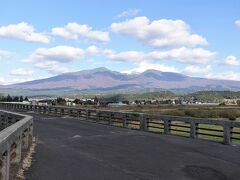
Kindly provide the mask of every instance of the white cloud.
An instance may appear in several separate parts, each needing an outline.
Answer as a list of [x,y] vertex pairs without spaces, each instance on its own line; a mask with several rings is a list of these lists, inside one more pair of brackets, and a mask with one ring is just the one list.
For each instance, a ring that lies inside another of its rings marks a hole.
[[103,54],[108,58],[112,60],[122,61],[139,62],[146,60],[145,57],[146,59],[147,54],[143,52],[137,51],[132,51],[116,52],[115,51],[108,49],[107,49],[103,51]]
[[6,83],[6,79],[5,78],[0,76],[0,85],[4,85]]
[[145,62],[143,62],[135,65],[138,67],[128,70],[123,71],[121,72],[131,74],[136,73],[140,73],[145,71],[149,69],[153,69],[165,72],[181,72],[176,67],[172,66],[164,65],[165,64],[160,64]]
[[10,72],[10,75],[17,76],[31,76],[35,73],[34,72],[32,69],[26,68],[17,68],[19,69],[15,69]]
[[239,29],[240,27],[240,20],[236,20],[235,23],[235,24]]
[[0,50],[0,59],[7,58],[9,58],[13,56],[15,54],[12,52],[7,51],[3,50]]
[[124,11],[116,16],[116,18],[123,18],[137,16],[135,15],[139,14],[140,10],[138,9],[129,9],[125,11]]
[[98,47],[94,46],[89,46],[86,50],[86,54],[89,55],[93,55],[97,54],[101,51]]
[[68,23],[66,26],[62,27],[56,27],[52,29],[52,33],[53,35],[58,36],[65,39],[70,39],[77,40],[82,37],[85,38],[96,41],[101,42],[106,42],[110,41],[109,34],[108,32],[102,31],[93,30],[92,27],[89,26],[84,24],[79,24],[75,22],[70,22],[72,23]]
[[97,47],[93,46],[88,47],[86,50],[80,49],[82,48],[77,48],[69,46],[55,46],[57,47],[47,48],[39,48],[34,51],[28,58],[28,59],[23,61],[28,62],[50,61],[66,63],[71,62],[76,60],[81,59],[87,56],[88,55],[92,55],[96,53],[97,53]]
[[206,74],[210,72],[212,70],[211,65],[207,65],[206,67],[203,67],[191,65],[186,67],[185,67],[182,72],[182,73],[191,75],[194,74]]
[[64,66],[63,65],[58,63],[59,62],[47,61],[45,62],[36,63],[34,66],[36,69],[40,69],[45,71],[51,74],[59,74],[63,73],[76,71],[76,69]]
[[219,64],[231,66],[240,66],[240,59],[237,59],[237,57],[230,55],[229,57],[228,55],[224,61],[219,63]]
[[50,41],[49,37],[45,35],[42,33],[36,33],[34,27],[24,22],[23,22],[16,24],[12,24],[5,26],[0,26],[0,38],[5,38],[18,39],[30,42],[34,42],[49,43]]
[[32,77],[19,76],[19,77],[6,76],[4,77],[0,77],[0,85],[6,85],[19,83],[28,81],[32,81],[33,80],[37,78],[35,77],[30,76]]
[[174,49],[167,51],[164,52],[158,51],[151,52],[149,55],[154,59],[162,59],[175,60],[180,63],[189,64],[204,64],[208,62],[208,60],[214,58],[216,54],[216,52],[212,52],[201,48],[197,48],[191,49],[185,47],[181,47],[183,48]]
[[51,74],[59,74],[68,72],[77,71],[77,70],[71,67],[66,66],[66,64],[85,58],[92,56],[99,53],[102,50],[95,46],[89,46],[89,47],[85,49],[77,48],[69,46],[54,46],[56,47],[48,48],[40,48],[36,49],[33,53],[30,54],[28,58],[22,61],[22,62],[29,63],[34,63],[34,66],[36,69],[40,69],[45,71]]
[[201,48],[197,48],[191,49],[185,47],[181,47],[183,48],[174,49],[167,51],[153,51],[149,52],[131,51],[120,52],[118,53],[112,50],[107,49],[103,51],[103,54],[108,58],[113,60],[124,61],[140,62],[145,61],[169,60],[174,60],[180,63],[189,64],[203,64],[207,63],[209,59],[211,59],[215,57],[216,53]]
[[217,73],[213,72],[215,73],[210,73],[205,76],[208,78],[215,79],[219,79],[234,80],[239,81],[240,79],[240,73],[238,73],[231,71],[226,71],[228,72]]
[[194,47],[198,45],[207,45],[208,43],[206,39],[201,36],[197,34],[191,34],[189,25],[184,22],[185,21],[179,20],[161,19],[150,22],[150,21],[147,17],[143,16],[144,17],[136,17],[132,19],[117,23],[111,23],[110,30],[115,33],[121,34],[133,37],[140,41],[144,42],[144,43],[157,48],[166,47],[178,47],[183,46]]

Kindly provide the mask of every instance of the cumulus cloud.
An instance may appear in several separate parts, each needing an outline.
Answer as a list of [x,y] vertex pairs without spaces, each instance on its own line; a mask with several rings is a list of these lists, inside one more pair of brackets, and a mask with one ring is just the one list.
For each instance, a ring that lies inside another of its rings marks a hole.
[[[92,56],[99,53],[102,50],[95,46],[90,46],[85,49],[78,48],[69,46],[54,46],[56,47],[48,48],[40,48],[36,49],[33,53],[31,53],[27,59],[23,60],[23,62],[28,63],[33,63],[34,68],[38,69],[43,70],[51,74],[59,74],[68,72],[77,71],[77,69],[70,67],[66,66],[66,64],[85,58]],[[12,74],[14,73],[13,71]]]
[[104,50],[103,53],[106,57],[113,60],[124,61],[140,62],[147,61],[168,60],[174,60],[180,63],[187,64],[202,64],[206,63],[211,59],[215,57],[216,53],[201,48],[197,48],[191,49],[184,47],[180,48],[166,51],[154,51],[148,52],[130,51],[120,52],[118,53],[112,50]]
[[61,64],[60,64],[57,62],[49,61],[44,62],[36,63],[34,66],[35,68],[43,70],[51,74],[58,74],[70,72],[76,71],[76,69],[74,68],[66,67]]
[[219,73],[213,72],[215,73],[210,73],[205,76],[208,78],[215,79],[219,79],[234,80],[239,81],[240,77],[240,73],[238,73],[231,71],[227,71],[225,72]]
[[35,80],[36,78],[37,77],[29,76],[31,77],[27,76],[9,76],[7,75],[3,77],[0,76],[0,85],[6,85],[19,83],[29,81]]
[[25,61],[26,62],[52,61],[57,62],[66,63],[71,62],[76,60],[81,59],[89,55],[92,55],[98,52],[98,48],[94,46],[91,46],[86,49],[86,50],[69,46],[55,46],[57,47],[47,48],[39,48],[34,51]]
[[86,54],[89,55],[94,55],[100,53],[101,49],[95,46],[89,46],[86,50]]
[[239,29],[240,27],[240,20],[236,20],[235,23],[235,24]]
[[30,76],[34,74],[34,70],[27,68],[17,68],[19,69],[15,69],[10,72],[10,75],[17,76]]
[[0,59],[7,58],[9,58],[13,56],[15,54],[12,52],[7,51],[3,50],[0,50]]
[[75,22],[70,22],[72,23],[68,23],[66,26],[62,27],[56,27],[52,29],[52,34],[60,37],[66,39],[78,40],[80,38],[85,38],[96,41],[101,42],[106,42],[110,41],[109,33],[104,31],[93,30],[92,27],[89,26],[85,24],[79,24]]
[[192,65],[185,67],[182,72],[182,73],[191,75],[194,74],[205,74],[210,73],[212,69],[211,66],[212,65],[208,65],[204,67],[203,67]]
[[198,45],[207,45],[208,43],[206,39],[201,36],[197,34],[192,34],[190,31],[190,26],[181,20],[175,20],[165,19],[155,20],[151,22],[147,17],[143,16],[144,17],[136,17],[132,19],[121,22],[111,24],[110,29],[112,32],[128,36],[135,38],[140,41],[153,47],[160,48],[164,47],[164,48],[185,46],[190,47],[194,47]]
[[143,72],[149,69],[153,69],[165,72],[179,72],[179,68],[178,70],[177,68],[173,66],[169,66],[164,64],[160,64],[145,62],[143,62],[135,65],[138,67],[129,70],[121,71],[124,73],[132,74],[139,73]]
[[234,66],[240,66],[240,59],[237,59],[237,57],[230,55],[231,56],[227,56],[225,60],[222,62],[219,63],[223,65]]
[[5,26],[0,26],[0,38],[7,38],[23,40],[29,42],[36,42],[45,43],[49,43],[50,41],[49,37],[42,33],[36,33],[34,27],[24,22],[23,22],[16,24],[12,24]]
[[127,10],[122,12],[116,16],[117,19],[121,18],[132,17],[137,15],[138,13],[139,15],[140,10],[138,9],[129,9]]
[[5,78],[0,76],[0,85],[5,85],[6,81],[6,79]]

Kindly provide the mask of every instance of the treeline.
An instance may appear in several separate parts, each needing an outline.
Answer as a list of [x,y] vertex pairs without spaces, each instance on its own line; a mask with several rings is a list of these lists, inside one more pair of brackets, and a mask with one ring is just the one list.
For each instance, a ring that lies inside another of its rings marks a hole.
[[184,96],[184,98],[188,98],[195,97],[197,100],[202,101],[216,102],[220,102],[224,100],[225,99],[240,99],[240,91],[236,92],[232,91],[200,91],[192,93],[191,93]]
[[[99,99],[96,97],[93,99],[87,99],[84,101],[80,99],[77,98],[73,101],[72,102],[76,104],[83,105],[97,105],[99,103]],[[67,100],[65,98],[59,97],[56,99],[56,104],[59,105],[65,105],[67,104]]]
[[29,101],[27,95],[26,97],[22,96],[10,96],[9,94],[6,96],[1,95],[0,97],[0,101],[3,102],[18,102]]
[[116,99],[122,101],[126,100],[131,101],[139,100],[143,101],[156,100],[169,99],[176,98],[177,96],[177,95],[170,91],[161,91],[157,92],[150,92],[140,93],[118,94],[112,94],[106,95],[101,98],[106,99]]

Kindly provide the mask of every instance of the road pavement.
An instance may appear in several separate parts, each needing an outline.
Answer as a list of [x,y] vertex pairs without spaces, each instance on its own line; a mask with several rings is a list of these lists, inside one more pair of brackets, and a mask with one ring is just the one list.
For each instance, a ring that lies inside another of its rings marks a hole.
[[33,180],[240,180],[240,146],[229,146],[207,141],[174,136],[170,135],[161,135],[116,127],[88,122],[68,117],[56,117],[43,115],[31,114],[34,118],[34,135],[37,139],[37,143],[36,152],[33,156],[33,163],[30,169],[26,173],[26,179]]

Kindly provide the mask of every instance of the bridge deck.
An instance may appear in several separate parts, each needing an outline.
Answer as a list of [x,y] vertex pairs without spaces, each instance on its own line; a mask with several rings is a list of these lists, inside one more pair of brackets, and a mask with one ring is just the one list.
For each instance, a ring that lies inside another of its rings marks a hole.
[[239,180],[240,174],[240,147],[234,147],[206,141],[187,138],[164,135],[160,135],[120,128],[102,125],[78,120],[71,118],[59,118],[55,117],[30,114],[34,116],[34,133],[37,138],[38,143],[34,157],[34,161],[32,166],[26,174],[27,179],[40,180],[119,180],[127,180],[142,179],[157,180],[161,179],[166,180],[172,180],[176,179],[181,180],[207,180],[205,179],[217,180],[234,179]]

